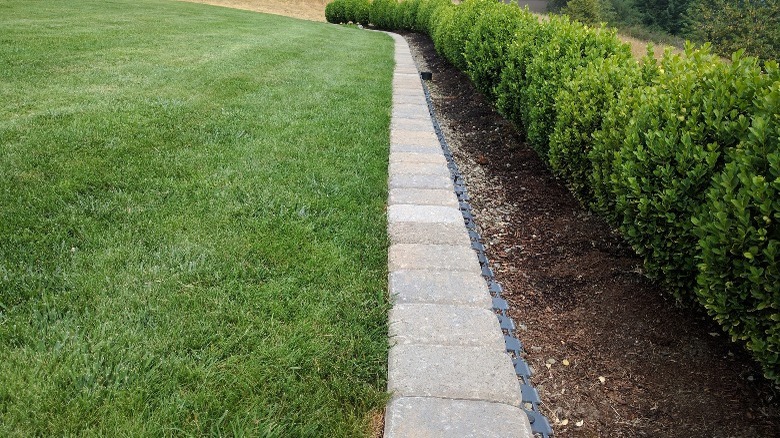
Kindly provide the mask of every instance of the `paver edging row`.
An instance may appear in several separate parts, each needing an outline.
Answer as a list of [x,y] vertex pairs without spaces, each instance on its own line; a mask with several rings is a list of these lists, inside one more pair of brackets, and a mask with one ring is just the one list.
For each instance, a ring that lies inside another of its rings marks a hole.
[[[391,332],[397,343],[391,348],[388,365],[388,389],[395,393],[387,408],[385,436],[512,436],[531,437],[532,429],[528,419],[536,419],[522,409],[523,395],[500,323],[501,319],[489,316],[496,311],[496,298],[491,299],[480,261],[466,228],[459,198],[466,190],[459,191],[451,178],[452,162],[445,159],[441,134],[430,107],[430,97],[420,79],[406,41],[398,35],[390,34],[396,42],[396,73],[393,80],[393,102],[389,176],[388,229],[391,245],[388,256],[389,276],[389,291],[398,305],[390,312]],[[453,282],[451,278],[466,279],[464,283]]]

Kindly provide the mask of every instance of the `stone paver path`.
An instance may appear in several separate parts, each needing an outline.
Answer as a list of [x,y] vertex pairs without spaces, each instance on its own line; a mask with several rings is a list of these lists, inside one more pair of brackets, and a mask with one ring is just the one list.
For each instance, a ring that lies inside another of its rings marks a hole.
[[433,127],[418,72],[406,41],[399,35],[389,34],[396,40],[396,67],[393,83],[393,105],[390,154],[388,231],[391,245],[389,251],[389,291],[395,303],[390,315],[391,347],[388,366],[388,389],[393,395],[386,412],[385,437],[532,437],[527,415],[521,410],[520,387],[498,323],[476,254],[472,249],[444,156]]

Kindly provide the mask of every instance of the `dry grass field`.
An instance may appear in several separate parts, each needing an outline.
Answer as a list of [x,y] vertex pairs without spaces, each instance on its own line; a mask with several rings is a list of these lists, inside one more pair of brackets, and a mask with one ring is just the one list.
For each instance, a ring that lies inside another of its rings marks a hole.
[[324,14],[325,6],[332,0],[183,0],[186,1],[228,7],[299,18],[312,21],[325,22]]

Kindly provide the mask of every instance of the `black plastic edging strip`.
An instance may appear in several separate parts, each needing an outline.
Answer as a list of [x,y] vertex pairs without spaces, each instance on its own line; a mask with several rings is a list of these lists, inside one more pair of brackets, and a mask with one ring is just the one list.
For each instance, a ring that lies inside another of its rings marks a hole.
[[487,282],[493,305],[493,310],[497,315],[504,337],[507,352],[511,355],[516,375],[520,381],[522,408],[528,417],[533,433],[544,438],[549,438],[554,434],[548,419],[539,410],[540,399],[537,391],[532,385],[530,380],[531,374],[530,368],[522,357],[523,346],[514,333],[515,322],[507,315],[508,303],[501,296],[503,289],[496,280],[488,259],[474,220],[465,183],[437,119],[429,90],[424,80],[421,80],[433,126],[447,161],[459,203],[459,208],[463,216],[470,239],[472,248],[477,252],[483,276]]

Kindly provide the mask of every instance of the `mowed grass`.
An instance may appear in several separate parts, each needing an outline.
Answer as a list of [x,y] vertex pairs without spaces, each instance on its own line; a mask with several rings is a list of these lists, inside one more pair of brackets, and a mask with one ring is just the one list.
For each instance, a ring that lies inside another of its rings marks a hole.
[[385,209],[393,40],[381,34],[242,11],[161,0],[65,1],[3,0],[0,4],[0,369],[0,436],[189,436],[196,435],[297,436],[357,436],[369,433],[369,423],[386,401],[387,318]]

